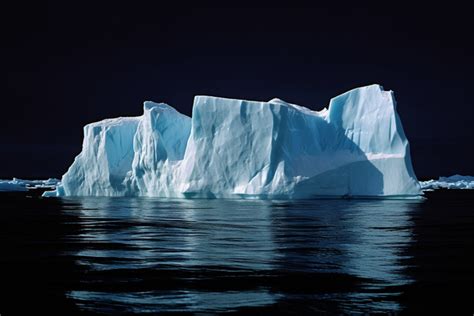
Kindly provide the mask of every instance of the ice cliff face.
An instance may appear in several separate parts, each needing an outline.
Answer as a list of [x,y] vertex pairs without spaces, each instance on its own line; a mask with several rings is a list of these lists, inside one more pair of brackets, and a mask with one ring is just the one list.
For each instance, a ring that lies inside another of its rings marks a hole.
[[322,196],[378,196],[419,195],[420,188],[411,164],[408,141],[405,137],[392,92],[383,90],[378,84],[352,90],[332,99],[328,108],[318,112],[277,99],[266,102],[245,101],[206,96],[196,96],[191,119],[167,105],[145,102],[142,117],[110,119],[87,125],[84,129],[83,149],[63,178],[55,194],[71,196],[119,196],[204,197],[308,198]]
[[130,176],[127,180],[131,187],[128,193],[133,195],[160,196],[177,196],[175,184],[179,182],[178,170],[185,154],[186,146],[191,130],[191,118],[178,112],[173,108],[163,103],[159,104],[151,102],[145,102],[144,107],[144,114],[139,123],[138,128],[133,141],[133,145],[130,142],[129,146],[133,146],[135,156],[133,160]]
[[133,141],[139,124],[144,118],[140,117],[108,119],[102,121],[86,125],[84,128],[84,137],[82,151],[75,159],[73,163],[65,175],[63,175],[61,182],[57,189],[58,195],[87,196],[121,196],[129,194],[128,174],[131,169],[135,154],[133,146]]

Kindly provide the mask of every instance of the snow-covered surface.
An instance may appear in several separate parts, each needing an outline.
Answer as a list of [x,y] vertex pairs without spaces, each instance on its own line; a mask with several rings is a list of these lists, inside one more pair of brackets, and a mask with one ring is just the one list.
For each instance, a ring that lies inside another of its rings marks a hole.
[[443,188],[444,189],[474,189],[474,177],[472,176],[453,175],[448,177],[441,177],[437,180],[420,181],[421,188],[424,190],[437,189]]
[[52,178],[45,180],[26,180],[14,178],[11,180],[0,180],[0,191],[16,191],[20,192],[24,191],[28,191],[28,189],[46,188],[51,189],[55,189],[60,180]]
[[85,126],[82,152],[76,158],[55,192],[45,193],[50,196],[136,196],[225,198],[230,197],[259,198],[308,198],[322,196],[415,196],[420,194],[420,187],[413,170],[407,141],[397,112],[393,93],[376,84],[352,90],[332,99],[327,109],[318,112],[277,99],[265,102],[239,100],[208,96],[195,96],[191,119],[168,105],[145,102],[143,115],[139,117],[110,119]]

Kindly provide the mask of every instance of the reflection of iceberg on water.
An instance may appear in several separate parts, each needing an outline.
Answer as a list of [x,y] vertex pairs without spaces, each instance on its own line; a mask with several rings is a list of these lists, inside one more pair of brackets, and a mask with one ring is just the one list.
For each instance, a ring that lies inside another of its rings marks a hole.
[[[274,304],[280,295],[257,285],[237,290],[208,289],[208,282],[216,283],[216,279],[226,280],[226,286],[240,282],[244,278],[256,282],[254,273],[270,273],[275,267],[276,245],[273,239],[270,201],[250,200],[237,200],[109,198],[89,198],[69,199],[73,203],[80,203],[80,212],[75,213],[81,218],[82,232],[74,242],[89,245],[74,253],[75,261],[89,271],[82,289],[70,291],[67,295],[88,312],[92,307],[101,308],[127,304],[130,312],[139,312],[160,310],[181,312],[185,309],[193,311],[220,311],[252,306],[262,306]],[[136,292],[118,291],[113,285],[118,278],[120,284],[129,284],[142,290]],[[113,293],[97,289],[94,282],[114,288]],[[148,288],[151,279],[157,282],[152,289]],[[114,274],[117,279],[107,277]]]
[[276,99],[266,102],[246,101],[198,95],[194,101],[192,118],[185,116],[168,105],[145,102],[143,115],[139,117],[108,119],[85,126],[83,148],[63,178],[61,184],[55,192],[46,194],[60,196],[137,196],[182,197],[308,198],[318,196],[386,196],[419,195],[420,188],[412,167],[408,144],[397,112],[393,93],[376,84],[349,91],[332,99],[328,108],[318,112]]

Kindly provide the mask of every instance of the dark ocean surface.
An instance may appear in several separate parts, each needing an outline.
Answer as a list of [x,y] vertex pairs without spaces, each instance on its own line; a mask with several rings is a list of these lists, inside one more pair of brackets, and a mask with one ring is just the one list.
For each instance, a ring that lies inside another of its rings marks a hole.
[[0,195],[1,273],[0,315],[5,316],[29,312],[66,315],[79,314],[200,313],[295,314],[340,314],[381,312],[419,314],[459,313],[469,315],[474,312],[474,191],[435,191],[423,200],[341,200],[335,199],[299,201],[235,200],[171,200],[144,198],[89,198],[45,199],[12,194]]

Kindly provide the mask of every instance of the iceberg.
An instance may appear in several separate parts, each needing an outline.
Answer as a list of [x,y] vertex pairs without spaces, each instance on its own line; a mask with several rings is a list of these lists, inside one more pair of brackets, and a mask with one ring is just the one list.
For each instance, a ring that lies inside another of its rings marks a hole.
[[139,196],[193,198],[297,198],[379,196],[419,196],[420,187],[411,164],[409,144],[398,116],[393,91],[385,91],[380,85],[372,85],[351,90],[330,100],[329,106],[321,111],[315,111],[277,99],[266,102],[250,101],[208,96],[195,96],[191,118],[182,114],[167,104],[148,101],[144,103],[144,115],[137,117],[109,119],[84,126],[83,151],[78,155],[54,192],[46,192],[46,196]]
[[50,178],[46,180],[26,180],[15,178],[11,180],[0,180],[0,192],[6,192],[4,191],[13,192],[25,192],[29,190],[36,189],[51,189],[51,190],[55,189],[59,183],[59,179]]
[[4,192],[8,191],[17,192],[27,191],[26,185],[18,181],[14,178],[13,180],[0,180],[0,192]]
[[474,189],[474,177],[472,176],[453,175],[448,177],[441,177],[437,180],[420,181],[420,185],[422,190],[445,189]]

